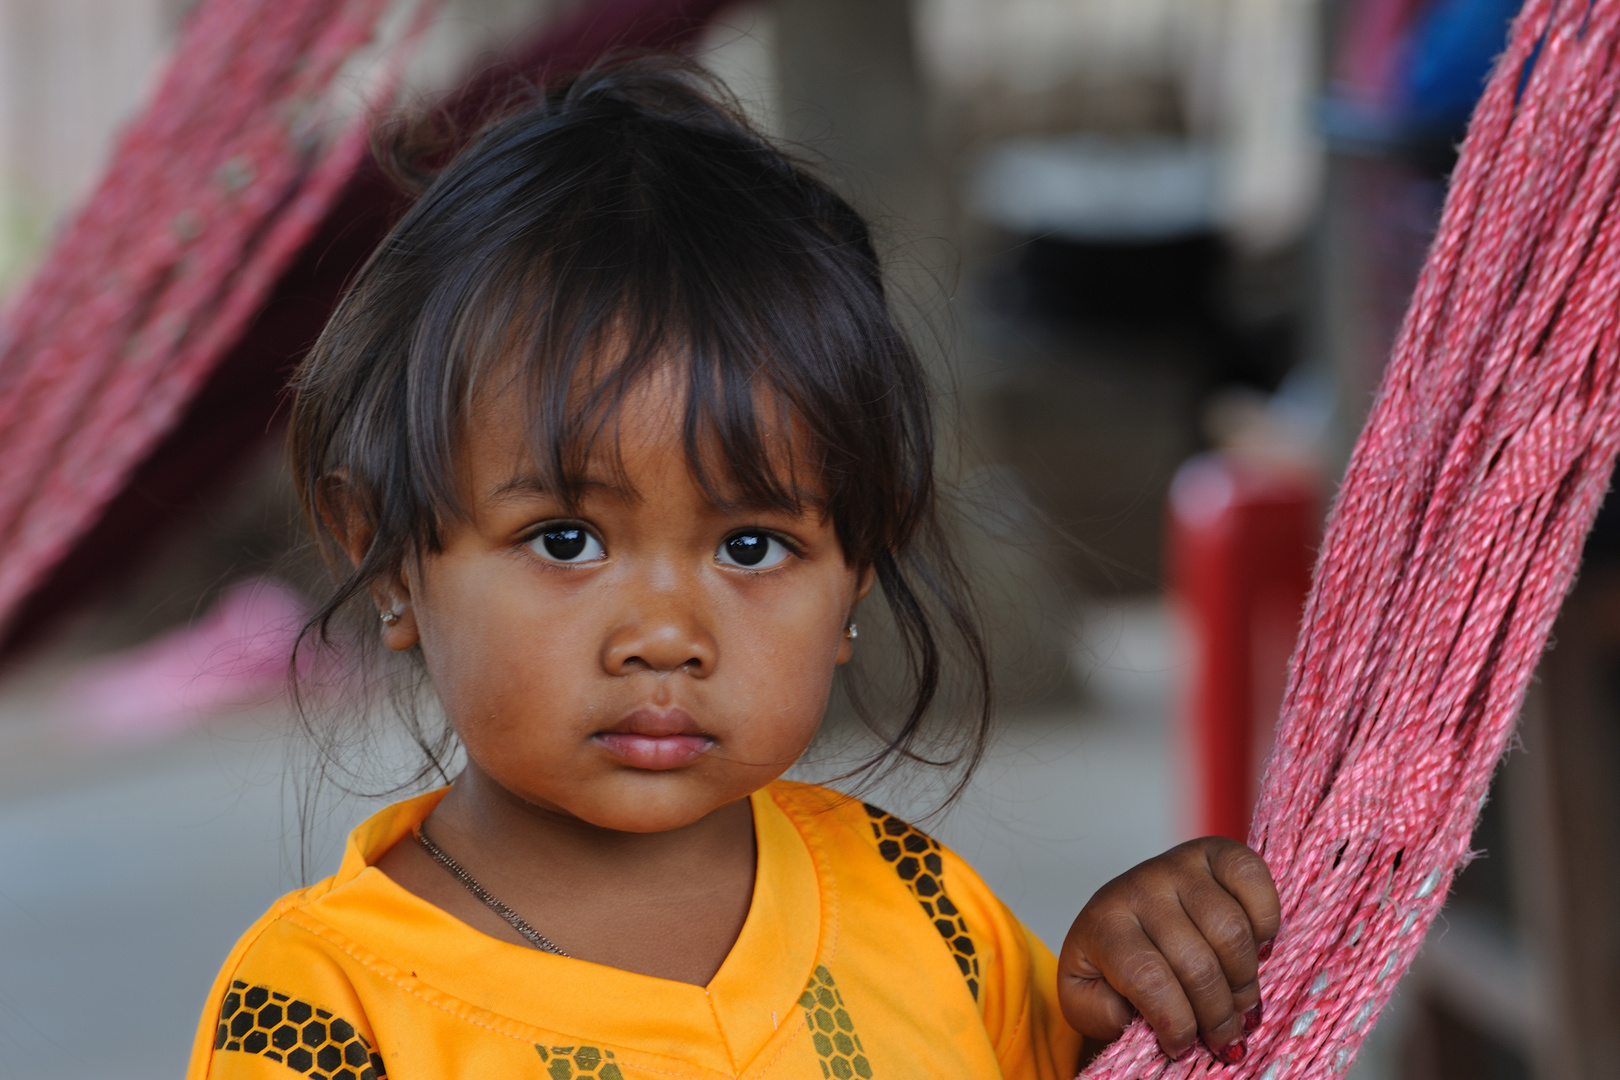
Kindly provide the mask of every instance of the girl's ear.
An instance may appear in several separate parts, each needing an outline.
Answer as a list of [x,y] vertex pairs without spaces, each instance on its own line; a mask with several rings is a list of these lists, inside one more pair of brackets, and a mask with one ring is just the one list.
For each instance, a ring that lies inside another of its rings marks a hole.
[[408,650],[420,642],[420,635],[408,580],[403,573],[395,572],[385,580],[379,579],[371,584],[371,593],[378,606],[383,644],[392,651],[402,652]]
[[866,597],[874,586],[876,578],[875,567],[868,565],[861,573],[858,580],[854,601],[857,604]]
[[[339,472],[324,477],[319,484],[317,506],[323,525],[348,557],[352,566],[359,569],[369,552],[376,532],[356,500],[346,474]],[[420,638],[414,612],[410,583],[400,567],[372,580],[367,587],[377,607],[383,644],[393,651],[405,651],[417,644]]]
[[352,567],[358,568],[369,551],[375,531],[345,471],[341,470],[323,476],[316,486],[315,507],[320,524],[347,556]]
[[853,655],[853,641],[855,637],[853,608],[868,595],[875,582],[875,568],[868,566],[859,573],[850,612],[846,616],[846,627],[835,657],[835,663],[841,665],[849,662]]
[[352,566],[358,567],[369,549],[374,532],[354,497],[346,472],[339,471],[323,476],[316,484],[315,507],[321,525],[347,555]]

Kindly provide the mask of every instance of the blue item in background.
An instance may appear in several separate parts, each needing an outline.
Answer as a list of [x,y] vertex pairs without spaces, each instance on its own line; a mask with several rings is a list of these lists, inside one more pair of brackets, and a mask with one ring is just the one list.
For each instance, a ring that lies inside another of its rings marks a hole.
[[1439,0],[1419,15],[1405,44],[1403,62],[1400,66],[1402,126],[1411,132],[1444,137],[1460,137],[1496,59],[1506,45],[1508,25],[1519,8],[1518,0]]

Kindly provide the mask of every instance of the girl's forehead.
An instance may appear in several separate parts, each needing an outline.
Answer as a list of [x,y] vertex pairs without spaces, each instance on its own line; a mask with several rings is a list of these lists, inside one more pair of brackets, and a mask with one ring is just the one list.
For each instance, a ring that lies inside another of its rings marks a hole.
[[[691,410],[691,389],[681,364],[667,363],[646,372],[613,395],[597,395],[589,385],[575,384],[559,415],[521,379],[507,378],[489,382],[474,400],[462,438],[465,471],[478,497],[536,487],[566,498],[605,488],[633,498],[644,484],[663,482],[676,466],[691,474],[715,505],[726,507],[790,503],[823,509],[826,501],[825,483],[818,474],[810,429],[766,389],[756,391],[746,424],[713,408]],[[761,481],[780,492],[776,497],[760,498]]]

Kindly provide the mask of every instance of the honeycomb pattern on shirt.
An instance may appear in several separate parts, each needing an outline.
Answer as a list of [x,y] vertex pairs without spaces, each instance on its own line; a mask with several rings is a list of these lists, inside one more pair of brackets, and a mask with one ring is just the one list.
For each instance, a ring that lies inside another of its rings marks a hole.
[[552,1080],[623,1080],[622,1074],[614,1059],[613,1053],[589,1046],[548,1046],[534,1045]]
[[873,1072],[840,993],[826,967],[818,965],[799,1001],[805,1011],[806,1023],[819,1057],[824,1080],[872,1080]]
[[945,891],[940,844],[931,837],[902,820],[870,804],[864,804],[882,858],[888,861],[911,890],[951,952],[973,997],[977,1000],[980,975],[979,959],[965,919]]
[[265,986],[252,986],[240,980],[233,982],[223,999],[214,1049],[262,1055],[314,1080],[386,1080],[382,1059],[350,1022],[325,1010]]

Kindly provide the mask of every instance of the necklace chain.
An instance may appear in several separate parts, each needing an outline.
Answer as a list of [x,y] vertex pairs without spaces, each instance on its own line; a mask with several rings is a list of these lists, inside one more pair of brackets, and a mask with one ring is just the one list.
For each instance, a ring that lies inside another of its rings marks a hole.
[[414,837],[430,856],[450,873],[471,893],[494,912],[500,916],[537,949],[562,957],[570,956],[548,938],[537,930],[515,911],[488,891],[464,868],[428,837],[420,825],[414,832]]

